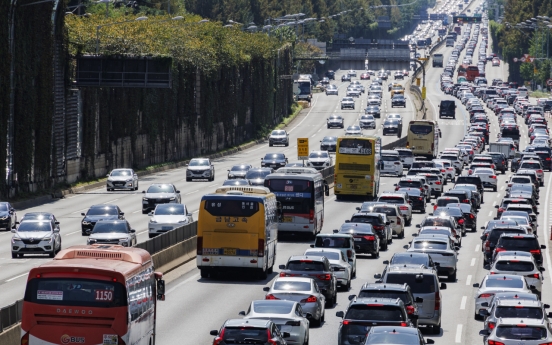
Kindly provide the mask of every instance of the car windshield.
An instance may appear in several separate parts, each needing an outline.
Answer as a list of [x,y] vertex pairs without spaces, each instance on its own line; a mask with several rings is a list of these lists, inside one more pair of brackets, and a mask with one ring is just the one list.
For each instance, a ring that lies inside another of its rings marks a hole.
[[229,179],[231,180],[226,180],[223,182],[223,186],[240,186],[249,185],[249,181],[244,179]]
[[388,298],[396,300],[398,298],[400,298],[406,306],[407,305],[412,304],[412,300],[409,294],[405,291],[387,290],[379,289],[374,290],[361,290],[358,296],[360,298]]
[[268,335],[267,328],[243,327],[225,327],[224,331],[221,335],[223,339],[226,344],[263,344],[268,342]]
[[249,169],[249,166],[245,165],[236,165],[231,168],[231,171],[245,171]]
[[487,279],[485,283],[485,287],[490,288],[523,288],[524,286],[523,281],[523,277],[515,278],[503,276],[496,276],[492,279]]
[[340,257],[340,253],[332,252],[327,252],[313,251],[309,251],[304,255],[311,256],[325,257],[329,260],[340,260],[341,256]]
[[506,215],[502,215],[501,218],[501,220],[511,220],[521,225],[529,225],[528,219],[525,217],[516,216]]
[[384,125],[396,125],[398,124],[398,120],[394,119],[387,119],[386,121],[385,119]]
[[97,222],[92,231],[92,234],[103,233],[126,233],[129,231],[125,222],[108,222],[102,223],[104,222]]
[[347,102],[354,102],[353,98],[349,97],[346,97],[342,99],[344,100],[342,101]]
[[496,337],[504,339],[525,340],[539,340],[547,338],[547,332],[546,328],[537,326],[528,326],[524,324],[522,325],[501,325],[497,327],[495,335]]
[[132,176],[132,171],[130,170],[114,170],[111,172],[111,176]]
[[246,175],[245,178],[248,179],[263,179],[272,172],[269,171],[271,170],[249,170]]
[[347,129],[347,131],[359,131],[361,130],[359,126],[349,126]]
[[405,316],[403,311],[399,307],[393,306],[388,306],[376,304],[370,304],[366,305],[362,304],[354,304],[349,307],[345,316],[345,319],[354,320],[376,320],[385,322],[386,321],[404,321]]
[[97,216],[110,215],[118,215],[118,210],[114,207],[93,207],[88,210],[88,211],[86,215],[89,216],[94,216],[99,215]]
[[17,229],[18,232],[50,232],[51,230],[51,223],[49,222],[22,222]]
[[309,282],[293,281],[276,281],[273,286],[273,290],[295,291],[311,291],[311,283]]
[[209,166],[209,161],[205,159],[196,159],[198,160],[192,159],[189,164],[189,166]]
[[351,244],[350,242],[350,238],[344,237],[331,237],[317,236],[315,242],[315,247],[328,248],[350,248]]
[[278,136],[285,135],[286,133],[285,131],[281,130],[276,130],[272,132],[272,135]]
[[148,188],[147,193],[175,193],[175,190],[173,186],[171,185],[153,185]]
[[284,160],[285,158],[284,154],[267,154],[264,156],[264,160]]
[[544,317],[542,308],[529,307],[519,306],[498,306],[495,311],[495,318],[519,318],[542,319]]
[[452,227],[452,225],[449,219],[439,218],[428,218],[424,219],[421,225],[421,227],[431,226],[435,226]]
[[8,211],[8,205],[5,203],[0,203],[0,211],[4,212]]
[[334,142],[334,144],[337,140],[337,138],[335,137],[324,137],[322,141],[325,142]]
[[274,301],[254,301],[252,304],[252,309],[255,313],[268,314],[287,314],[291,313],[293,306],[294,308],[294,303],[289,301]]
[[327,152],[313,152],[309,154],[309,158],[328,158],[328,156],[329,156]]
[[155,211],[155,215],[184,215],[184,205],[180,204],[161,204],[156,207]]

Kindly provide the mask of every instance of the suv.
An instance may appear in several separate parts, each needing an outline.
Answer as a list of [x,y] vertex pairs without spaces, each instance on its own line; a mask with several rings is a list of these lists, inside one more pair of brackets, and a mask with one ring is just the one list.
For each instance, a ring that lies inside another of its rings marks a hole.
[[310,245],[311,248],[328,248],[339,249],[343,254],[352,268],[352,278],[356,277],[356,262],[355,243],[354,239],[352,235],[348,234],[332,233],[334,234],[317,234],[313,245]]
[[388,244],[392,243],[392,236],[391,223],[386,214],[379,213],[365,212],[359,212],[353,214],[350,221],[346,221],[346,223],[367,223],[371,224],[375,232],[380,239],[380,248],[383,250],[387,250]]
[[506,170],[508,170],[508,160],[504,154],[499,152],[490,152],[489,154],[491,155],[493,162],[495,166],[496,170],[500,170],[502,174],[505,174]]
[[495,249],[496,245],[500,238],[503,234],[522,235],[527,234],[527,229],[523,227],[516,224],[517,225],[499,225],[489,230],[484,232],[480,238],[483,242],[483,250],[484,254],[483,265],[485,265],[492,262],[493,256]]
[[90,234],[97,221],[102,220],[111,220],[124,219],[124,214],[117,205],[104,204],[99,205],[92,205],[86,213],[80,213],[84,217],[81,222],[81,230],[82,236],[86,236]]
[[272,320],[264,319],[230,319],[225,321],[220,330],[211,330],[210,335],[214,336],[213,345],[225,345],[249,342],[247,339],[255,339],[255,344],[264,345],[287,345],[285,338],[290,338],[290,332],[281,332],[279,328]]
[[394,204],[398,206],[401,214],[405,220],[405,226],[410,226],[412,222],[412,207],[409,201],[408,194],[404,192],[383,192],[380,196],[377,201],[378,202],[389,204]]
[[48,254],[51,259],[62,249],[62,240],[60,234],[60,230],[56,222],[49,220],[33,219],[31,220],[23,220],[16,229],[10,229],[14,234],[12,238],[11,254],[12,258],[21,257],[25,254]]
[[414,157],[411,149],[403,148],[397,148],[393,149],[399,153],[399,156],[404,168],[410,169],[414,160]]
[[388,204],[378,205],[373,208],[372,212],[385,214],[389,220],[391,224],[392,233],[396,235],[400,239],[404,238],[405,234],[405,230],[404,227],[405,225],[398,205]]
[[345,313],[341,311],[336,312],[336,316],[343,318],[338,330],[338,345],[360,345],[364,343],[365,337],[370,328],[378,326],[414,327],[407,314],[405,306],[403,302],[400,298],[361,298],[353,297]]
[[341,226],[339,230],[332,231],[335,233],[352,235],[354,239],[355,254],[371,254],[371,256],[375,258],[379,257],[380,247],[380,240],[372,225],[367,223],[346,223]]
[[381,150],[380,162],[381,166],[380,167],[380,174],[391,174],[395,175],[399,177],[403,175],[403,165],[401,161],[400,156],[398,152],[394,150]]
[[[358,295],[358,298],[389,298],[394,299],[398,298],[401,299],[405,306],[406,311],[413,325],[416,327],[418,326],[418,307],[417,303],[423,303],[423,299],[419,297],[415,298],[412,294],[408,284],[389,284],[365,283],[361,288]],[[349,301],[357,297],[356,295],[349,295]]]
[[153,184],[145,191],[141,191],[144,195],[142,199],[142,213],[146,215],[149,211],[154,210],[157,205],[162,204],[170,203],[181,204],[181,199],[180,190],[177,190],[173,184]]
[[530,170],[535,171],[538,179],[539,185],[542,186],[544,185],[544,173],[542,165],[540,161],[538,160],[534,160],[530,159],[532,160],[522,160],[519,167],[519,170]]
[[535,259],[530,252],[518,251],[502,251],[497,253],[494,262],[490,268],[490,274],[503,274],[524,275],[529,286],[533,286],[536,294],[541,298],[542,292],[543,277],[542,272],[545,269],[537,264]]
[[108,192],[116,189],[131,190],[138,190],[138,176],[133,169],[114,169],[107,176],[106,188]]
[[287,265],[279,265],[280,273],[279,277],[301,276],[312,277],[317,284],[319,288],[326,298],[326,307],[333,307],[337,299],[337,279],[333,272],[329,261],[326,257],[314,256],[291,256],[286,264]]
[[539,245],[536,235],[532,234],[502,234],[499,239],[494,250],[493,259],[496,257],[497,253],[504,251],[519,251],[530,252],[535,259],[536,263],[541,267],[543,262],[543,257],[541,249],[546,249],[546,245]]
[[289,146],[289,135],[286,130],[275,130],[273,131],[272,131],[268,139],[269,141],[269,147],[271,147],[274,145],[280,145]]
[[189,182],[196,178],[199,179],[206,179],[209,181],[214,181],[215,177],[215,172],[214,167],[212,163],[209,158],[194,158],[187,164],[186,177],[186,181]]
[[511,317],[535,319],[541,320],[548,323],[548,315],[544,309],[548,306],[539,300],[531,300],[519,298],[506,298],[500,299],[495,303],[494,302],[489,310],[481,310],[480,315],[486,318],[484,324],[484,329],[490,331],[494,329],[501,318],[511,318]]
[[130,227],[130,225],[127,220],[99,220],[95,225],[87,240],[87,245],[98,244],[113,244],[127,247],[131,247],[137,244],[137,240],[136,231]]
[[419,189],[423,193],[423,197],[428,201],[430,200],[429,191],[426,190],[423,181],[417,178],[409,177],[402,177],[396,184],[394,184],[395,188],[395,192],[396,191],[401,188],[415,188]]
[[434,195],[436,199],[442,195],[444,182],[445,180],[443,176],[435,173],[419,173],[416,175],[421,176],[423,176],[426,180],[428,184],[430,187],[430,195]]
[[376,274],[374,277],[382,280],[378,281],[385,284],[408,284],[414,297],[423,299],[422,303],[418,305],[419,313],[418,324],[430,326],[433,334],[439,334],[441,327],[442,305],[442,299],[441,290],[446,289],[447,285],[444,283],[440,283],[437,273],[433,268],[424,268],[420,266],[398,265],[388,267],[384,275]]

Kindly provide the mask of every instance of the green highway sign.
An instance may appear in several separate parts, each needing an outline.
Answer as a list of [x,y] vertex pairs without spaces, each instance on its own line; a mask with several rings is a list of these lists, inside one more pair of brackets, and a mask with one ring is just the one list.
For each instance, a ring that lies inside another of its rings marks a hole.
[[478,16],[472,16],[474,17],[468,16],[453,16],[453,22],[456,23],[477,23],[482,21],[482,17]]

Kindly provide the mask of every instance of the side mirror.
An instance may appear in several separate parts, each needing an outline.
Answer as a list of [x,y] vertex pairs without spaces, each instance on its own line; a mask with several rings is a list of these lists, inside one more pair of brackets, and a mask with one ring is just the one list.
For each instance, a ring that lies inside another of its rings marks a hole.
[[[54,230],[52,230],[56,233],[59,233],[60,231],[60,229],[58,228],[54,228]],[[15,229],[12,229],[12,232],[15,232]]]
[[81,213],[81,216],[85,216],[85,213]]
[[423,303],[424,299],[420,297],[416,297],[415,300],[416,303]]
[[[58,221],[57,221],[53,224],[58,225],[61,223]],[[19,222],[16,222],[16,224],[19,224]]]
[[432,213],[427,214],[430,216],[431,216],[435,215]]
[[546,245],[541,245],[540,248],[542,249],[546,249],[547,248]]
[[413,233],[412,236],[414,237],[416,237],[420,234],[416,233]]
[[285,265],[279,265],[279,269],[283,270],[284,269],[286,268]]
[[483,226],[481,226],[480,229],[485,230],[485,227]]
[[491,267],[491,265],[490,264],[486,264],[482,267],[485,269],[489,270]]
[[416,228],[421,228],[421,226],[422,225],[418,224],[417,223]]
[[356,210],[359,211],[361,210],[361,207],[356,207]]
[[245,312],[246,311],[241,311],[237,314],[244,316],[246,315]]
[[352,300],[357,296],[355,295],[349,295],[348,298],[348,300]]
[[147,192],[143,190],[142,193],[146,194],[145,193]]
[[429,344],[435,344],[435,341],[432,339],[426,339],[426,342],[424,343]]
[[134,233],[137,231],[135,229],[131,229],[130,232],[130,233]]
[[333,233],[337,233],[340,231],[338,229],[334,229],[333,232]]
[[339,317],[343,318],[344,316],[344,312],[342,311],[338,311],[337,313],[336,311],[336,316]]
[[345,220],[345,223],[349,223],[351,221],[349,220]]
[[480,286],[480,284],[478,283],[474,283],[472,286],[476,288],[479,288]]
[[549,304],[545,304],[542,306],[546,309],[550,308],[550,305]]
[[390,225],[392,223],[388,221],[389,222],[384,223],[387,225]]
[[119,212],[119,215],[124,216],[124,212]]
[[385,260],[384,259],[383,264],[388,265],[389,264],[389,260]]
[[314,244],[312,244],[311,243],[310,248],[315,248]]
[[291,336],[289,332],[283,332],[282,335],[283,338],[290,338]]
[[111,174],[106,174],[106,177],[109,177],[110,175]]
[[447,284],[445,283],[441,283],[440,286],[441,291],[442,290],[447,289]]
[[545,270],[545,268],[543,267],[539,267],[539,271],[544,272]]
[[481,330],[479,333],[480,336],[489,336],[490,334],[491,333],[487,330]]
[[499,205],[495,205],[494,208],[498,209],[499,207]]
[[175,192],[179,194],[180,192],[180,190],[178,190]]
[[263,291],[267,292],[271,289],[269,287],[263,287]]
[[419,317],[419,315],[415,314],[413,314],[409,316],[411,320],[412,319],[417,320]]
[[218,330],[211,330],[210,333],[210,335],[215,336],[217,336],[219,334]]
[[403,247],[404,249],[408,249],[409,247],[409,245],[404,245]]
[[375,274],[374,277],[376,279],[381,279],[382,277],[382,275],[378,273],[379,274]]

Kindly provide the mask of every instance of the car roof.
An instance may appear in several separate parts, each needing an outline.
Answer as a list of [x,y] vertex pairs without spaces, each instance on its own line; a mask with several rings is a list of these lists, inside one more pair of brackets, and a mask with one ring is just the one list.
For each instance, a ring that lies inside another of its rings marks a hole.
[[289,261],[308,260],[313,261],[317,261],[321,262],[327,260],[327,258],[325,257],[316,256],[300,255],[289,256],[288,263]]
[[324,248],[316,247],[314,248],[310,248],[305,251],[305,255],[309,256],[309,252],[315,252],[319,253],[320,252],[337,253],[341,253],[343,252],[339,249],[333,248]]
[[352,300],[350,305],[358,304],[371,305],[369,304],[386,305],[402,305],[403,303],[401,299],[399,298],[393,298],[371,297],[359,297],[361,298],[356,297],[358,298]]
[[497,301],[497,306],[509,306],[522,307],[520,306],[527,307],[542,307],[542,305],[541,301],[537,300],[515,299],[499,299],[499,301]]

